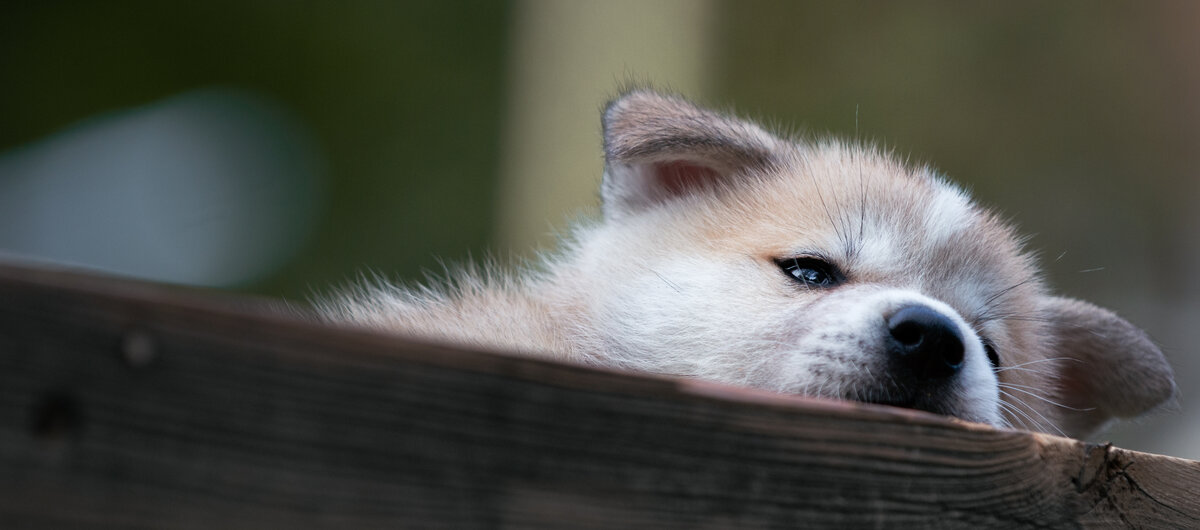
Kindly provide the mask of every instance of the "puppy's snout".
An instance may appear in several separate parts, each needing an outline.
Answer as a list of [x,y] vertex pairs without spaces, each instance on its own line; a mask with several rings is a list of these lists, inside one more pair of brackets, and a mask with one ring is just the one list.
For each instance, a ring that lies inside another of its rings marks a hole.
[[950,377],[959,371],[964,361],[964,344],[960,331],[953,321],[941,313],[923,305],[909,305],[900,308],[886,319],[890,335],[890,351],[901,365],[906,367],[920,379],[938,379]]

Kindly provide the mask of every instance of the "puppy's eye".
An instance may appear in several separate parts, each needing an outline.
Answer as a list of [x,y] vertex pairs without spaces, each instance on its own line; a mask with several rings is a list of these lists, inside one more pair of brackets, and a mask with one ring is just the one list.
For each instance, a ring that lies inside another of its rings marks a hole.
[[817,258],[806,257],[777,260],[777,263],[783,271],[796,280],[809,287],[827,288],[836,286],[843,282],[844,278],[835,266]]
[[1000,359],[993,344],[984,338],[983,342],[983,346],[988,359],[994,369],[1000,368]]

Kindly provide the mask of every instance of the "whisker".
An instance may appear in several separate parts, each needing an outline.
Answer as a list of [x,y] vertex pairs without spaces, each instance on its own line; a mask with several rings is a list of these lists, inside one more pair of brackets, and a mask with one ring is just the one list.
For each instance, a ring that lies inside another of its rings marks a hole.
[[991,307],[991,305],[1001,297],[1020,287],[1036,281],[1036,278],[1031,277],[1003,289],[989,297],[982,305],[985,307]]
[[[1037,420],[1036,420],[1030,416],[1014,403],[1006,403],[1006,410],[1020,417],[1022,426],[1023,427],[1028,430],[1044,430]],[[1006,393],[1002,392],[1003,395],[1009,395]]]
[[998,419],[999,421],[997,428],[1012,428],[1014,427],[1012,423],[1009,419],[1003,412],[1006,411],[1005,405],[1002,401],[997,405],[1002,413]]
[[995,369],[996,372],[1000,372],[1012,370],[1031,371],[1025,368],[1026,366],[1051,362],[1056,363],[1060,361],[1065,361],[1084,362],[1078,359],[1069,357],[1053,357],[1055,358],[1037,359]]
[[[862,157],[857,158],[858,166],[858,178],[860,191],[859,206],[859,226],[858,237],[853,254],[857,254],[863,241],[864,235],[867,207],[867,195],[865,183],[865,176],[862,166]],[[858,107],[856,104],[856,113],[855,120],[856,136],[858,133]]]
[[1095,410],[1095,408],[1077,408],[1061,404],[1029,390],[1031,387],[1027,387],[1010,383],[1001,383],[999,387],[1014,390],[1025,394],[1052,405],[1069,410],[1080,412],[1087,412]]
[[1035,426],[1030,425],[1031,419],[1025,416],[1016,406],[1000,400],[999,405],[1001,410],[1006,413],[1005,421],[1010,427],[1026,430],[1038,430]]
[[[1016,405],[1023,406],[1029,411],[1041,418],[1042,422],[1035,422],[1042,428],[1038,429],[1045,431],[1044,427],[1048,427],[1052,428],[1054,432],[1064,437],[1069,437],[1061,429],[1042,414],[1035,408],[1002,389],[1001,388],[1001,393],[1008,396],[1013,399],[1013,404]],[[1034,397],[1040,397],[1038,396],[1034,395]]]
[[652,269],[646,268],[677,293],[681,294],[683,292],[678,285],[668,279],[657,271]]
[[1024,321],[1033,322],[1050,322],[1049,318],[1038,316],[1012,312],[1004,313],[993,311],[995,310],[987,309],[974,318],[974,324],[979,325],[992,321],[1001,320]]
[[815,174],[809,172],[810,179],[813,184],[813,188],[817,195],[825,214],[833,228],[839,240],[845,245],[850,241],[842,231],[839,223],[835,220],[822,192],[820,184],[817,180]]

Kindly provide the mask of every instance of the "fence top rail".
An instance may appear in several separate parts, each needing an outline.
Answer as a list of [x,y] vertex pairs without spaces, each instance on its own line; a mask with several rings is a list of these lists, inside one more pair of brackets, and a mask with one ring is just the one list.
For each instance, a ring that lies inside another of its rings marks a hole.
[[680,527],[1079,526],[1200,527],[1200,463],[1024,431],[994,429],[917,411],[782,395],[696,381],[648,376],[415,342],[392,336],[321,325],[280,303],[43,267],[0,263],[0,470],[0,526],[204,528],[462,526]]

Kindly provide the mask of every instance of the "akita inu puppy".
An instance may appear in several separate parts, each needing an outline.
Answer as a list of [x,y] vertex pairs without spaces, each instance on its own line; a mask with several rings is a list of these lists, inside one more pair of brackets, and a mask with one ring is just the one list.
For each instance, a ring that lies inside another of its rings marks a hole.
[[1116,418],[1135,416],[1174,396],[1173,373],[1158,348],[1139,329],[1104,308],[1050,295],[1014,229],[927,167],[908,167],[876,148],[833,141],[794,141],[771,134],[757,125],[697,107],[677,97],[637,89],[610,103],[602,116],[606,165],[602,187],[602,219],[575,227],[559,252],[534,269],[509,275],[476,268],[456,274],[443,286],[410,289],[388,285],[364,286],[322,307],[327,318],[433,340],[642,372],[703,379],[782,392],[909,407],[997,426],[1015,426],[1082,437]]

